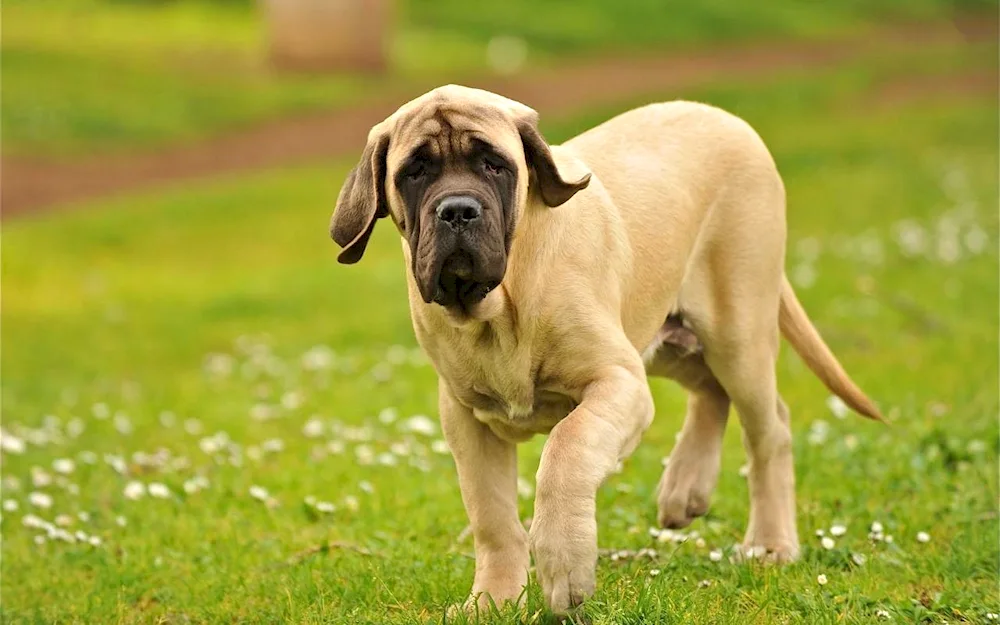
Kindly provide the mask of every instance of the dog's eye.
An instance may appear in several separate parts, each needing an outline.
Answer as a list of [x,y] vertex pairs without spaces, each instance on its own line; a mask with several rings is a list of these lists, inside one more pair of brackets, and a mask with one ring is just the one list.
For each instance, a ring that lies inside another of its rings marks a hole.
[[409,164],[403,172],[403,176],[407,179],[412,180],[418,180],[424,176],[425,176],[428,170],[426,164],[422,161],[419,160]]
[[487,156],[483,161],[483,167],[486,173],[493,175],[498,175],[502,173],[506,170],[505,166],[499,162]]

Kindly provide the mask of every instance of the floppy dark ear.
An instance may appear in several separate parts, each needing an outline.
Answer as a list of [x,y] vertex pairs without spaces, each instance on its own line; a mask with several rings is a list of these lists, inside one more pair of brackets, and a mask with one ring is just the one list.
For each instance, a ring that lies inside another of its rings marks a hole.
[[348,175],[340,192],[330,225],[330,233],[335,242],[343,248],[337,260],[344,264],[355,264],[363,255],[377,219],[388,215],[388,205],[385,193],[386,161],[389,139],[387,131],[371,135],[359,163]]
[[540,133],[537,126],[537,115],[533,115],[522,119],[517,124],[528,165],[534,173],[542,199],[547,206],[554,207],[563,204],[579,191],[587,187],[592,176],[588,173],[575,182],[568,182],[562,178],[548,145]]

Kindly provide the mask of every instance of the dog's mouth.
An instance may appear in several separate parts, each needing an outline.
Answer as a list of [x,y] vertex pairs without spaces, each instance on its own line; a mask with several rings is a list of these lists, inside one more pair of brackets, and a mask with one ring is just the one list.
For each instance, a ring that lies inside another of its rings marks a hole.
[[499,280],[477,276],[473,260],[469,254],[463,251],[457,251],[445,260],[438,277],[432,301],[446,308],[457,309],[464,313],[468,313],[471,308],[480,302],[494,289],[499,285]]

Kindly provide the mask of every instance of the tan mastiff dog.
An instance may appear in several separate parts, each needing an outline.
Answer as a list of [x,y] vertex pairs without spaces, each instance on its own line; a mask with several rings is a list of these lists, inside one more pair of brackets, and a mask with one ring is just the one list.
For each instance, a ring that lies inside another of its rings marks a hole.
[[[439,407],[444,434],[455,459],[463,499],[475,540],[476,574],[467,607],[520,600],[528,578],[530,548],[547,605],[557,614],[577,605],[594,591],[598,549],[594,499],[600,485],[636,446],[655,413],[646,375],[673,377],[690,391],[687,416],[658,488],[658,520],[665,527],[681,528],[706,511],[718,476],[723,433],[731,402],[741,419],[749,462],[750,513],[744,548],[783,562],[798,554],[789,414],[776,389],[775,368],[781,332],[827,387],[860,413],[879,419],[878,409],[848,377],[804,313],[783,271],[786,232],[784,188],[775,165],[761,138],[744,121],[711,106],[688,102],[659,103],[626,112],[558,146],[548,146],[537,129],[537,114],[525,105],[485,91],[446,85],[411,101],[371,130],[363,156],[342,187],[330,229],[344,264],[359,261],[378,218],[389,217],[402,237],[412,319],[417,337],[439,375]],[[517,517],[516,444],[538,433],[549,433],[539,465],[533,522],[527,533]]]

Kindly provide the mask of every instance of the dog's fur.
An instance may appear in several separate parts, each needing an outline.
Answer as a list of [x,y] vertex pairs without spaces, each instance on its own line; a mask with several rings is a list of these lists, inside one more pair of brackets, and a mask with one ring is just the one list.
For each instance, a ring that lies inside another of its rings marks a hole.
[[[519,599],[527,581],[530,547],[547,604],[558,613],[573,607],[594,591],[597,551],[595,492],[619,462],[631,453],[655,414],[646,375],[672,377],[690,391],[687,418],[658,487],[659,523],[681,528],[706,511],[718,476],[722,437],[731,402],[740,416],[749,461],[750,517],[744,546],[785,562],[798,556],[789,416],[774,380],[780,330],[821,380],[860,414],[880,419],[878,410],[847,376],[804,313],[783,273],[786,230],[784,187],[763,140],[743,121],[718,109],[691,102],[658,103],[627,112],[558,146],[547,146],[537,129],[537,114],[527,106],[485,91],[447,85],[414,99],[372,130],[362,159],[343,186],[330,228],[345,263],[359,261],[378,217],[391,217],[402,237],[415,335],[438,371],[441,425],[456,462],[459,482],[475,540],[476,574],[468,606]],[[516,513],[516,443],[538,433],[549,433],[538,470],[534,517],[528,534]],[[476,198],[483,217],[456,228],[434,216],[443,199],[458,196]]]

